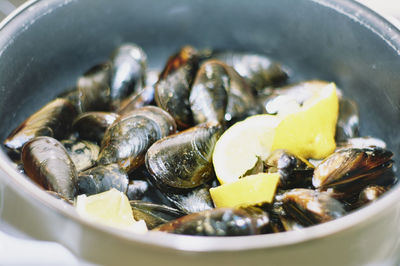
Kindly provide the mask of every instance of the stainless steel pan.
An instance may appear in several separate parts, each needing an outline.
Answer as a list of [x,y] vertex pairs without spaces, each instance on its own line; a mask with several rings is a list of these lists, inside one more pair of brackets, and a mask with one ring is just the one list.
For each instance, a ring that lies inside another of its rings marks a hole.
[[[29,2],[0,25],[0,139],[2,140],[32,112],[69,87],[73,86],[76,78],[91,66],[105,59],[116,45],[129,41],[143,46],[149,56],[151,66],[160,66],[171,52],[186,43],[199,47],[227,48],[265,53],[290,67],[292,80],[316,78],[335,81],[348,97],[355,99],[360,106],[362,133],[384,139],[395,153],[399,154],[400,132],[400,32],[381,17],[352,1],[344,0],[290,0],[252,1],[230,0],[200,1],[174,0],[165,1],[149,0],[45,0]],[[45,193],[14,169],[5,153],[0,151],[0,219],[36,238],[60,242],[77,255],[88,260],[104,264],[167,265],[330,265],[395,265],[400,241],[400,187],[398,186],[376,203],[340,219],[296,232],[229,238],[207,238],[151,233],[147,235],[135,235],[88,223],[78,217],[72,207],[66,207]]]

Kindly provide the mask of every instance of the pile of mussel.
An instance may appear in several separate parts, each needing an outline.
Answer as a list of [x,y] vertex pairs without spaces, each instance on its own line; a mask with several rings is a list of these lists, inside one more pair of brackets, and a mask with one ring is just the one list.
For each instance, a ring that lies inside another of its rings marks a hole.
[[77,79],[75,88],[64,93],[34,113],[9,135],[3,144],[19,170],[49,193],[71,204],[79,194],[94,195],[114,188],[128,195],[135,219],[144,219],[149,229],[181,234],[212,236],[228,236],[262,234],[295,230],[332,220],[376,200],[396,183],[391,152],[383,141],[372,137],[360,137],[357,104],[341,95],[336,135],[337,150],[323,161],[305,160],[283,150],[273,151],[267,159],[259,163],[258,172],[279,173],[281,177],[273,204],[232,208],[215,208],[208,189],[219,185],[212,166],[212,155],[215,143],[224,131],[234,123],[254,114],[269,113],[273,115],[288,96],[300,103],[307,98],[307,87],[324,81],[311,81],[289,84],[288,71],[278,63],[261,54],[227,51],[199,50],[187,45],[170,57],[161,71],[147,69],[147,57],[143,49],[134,44],[124,44],[113,52],[108,61],[94,66]]

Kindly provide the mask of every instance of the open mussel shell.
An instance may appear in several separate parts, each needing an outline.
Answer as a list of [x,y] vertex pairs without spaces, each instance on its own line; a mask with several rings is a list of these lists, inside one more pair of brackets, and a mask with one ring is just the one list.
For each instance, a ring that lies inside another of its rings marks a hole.
[[186,214],[179,210],[165,205],[156,204],[154,203],[137,200],[131,200],[130,203],[135,220],[145,220],[147,227],[151,230],[158,226],[183,216]]
[[34,181],[43,187],[44,189],[54,191],[58,193],[62,196],[68,199],[73,199],[76,191],[75,186],[77,178],[77,172],[74,164],[63,145],[55,139],[50,137],[42,136],[43,137],[38,137],[31,140],[24,145],[21,158],[24,166],[25,173]]
[[104,136],[106,130],[119,116],[118,114],[110,112],[86,112],[81,114],[74,120],[73,125],[73,129],[79,134],[79,138],[96,142],[100,144]]
[[229,236],[252,235],[259,234],[260,230],[257,225],[257,219],[247,212],[241,209],[217,208],[201,212],[190,214],[174,220],[155,228],[154,230],[177,234],[207,236]]
[[221,62],[214,60],[206,60],[200,67],[197,73],[190,92],[190,104],[195,124],[199,124],[211,121],[217,121],[221,124],[224,124],[225,113],[228,101],[228,95],[230,83],[228,74],[224,66]]
[[279,149],[272,152],[269,156],[264,162],[267,169],[267,172],[272,173],[276,172],[280,174],[280,181],[279,186],[281,189],[300,188],[312,188],[312,178],[314,169],[313,165],[309,163],[306,159],[295,155],[283,149]]
[[168,113],[157,107],[153,106],[147,106],[133,111],[119,118],[107,129],[102,142],[98,163],[106,165],[112,163],[118,163],[120,167],[128,173],[132,171],[144,163],[144,159],[146,151],[154,142],[175,132],[176,125],[173,119]]
[[110,108],[111,99],[110,96],[110,80],[111,76],[112,66],[110,62],[104,62],[106,63],[99,64],[95,66],[90,69],[82,76],[77,80],[77,87],[79,99],[78,100],[79,111],[82,113],[90,111],[108,111]]
[[125,171],[121,170],[117,164],[111,164],[107,165],[100,165],[79,173],[77,184],[78,194],[92,195],[107,191],[114,188],[124,193],[128,192],[127,191],[128,185],[128,176]]
[[76,168],[78,172],[85,170],[94,166],[97,160],[99,153],[100,147],[96,144],[92,142],[81,140],[83,141],[75,140],[62,140],[61,142],[66,149],[70,157],[74,163]]
[[194,188],[206,183],[215,177],[212,165],[212,153],[217,140],[222,133],[221,125],[215,122],[208,122],[162,139],[153,144],[148,150],[146,154],[146,166],[151,175],[151,182],[162,191],[183,190]]
[[4,142],[5,147],[14,153],[19,154],[24,144],[35,137],[42,136],[49,136],[58,139],[62,139],[69,134],[72,122],[76,115],[76,111],[73,105],[67,99],[57,98],[47,104],[28,118],[21,124],[8,136]]
[[146,69],[147,65],[147,57],[144,51],[137,44],[128,43],[120,46],[114,51],[111,57],[112,70],[110,84],[110,95],[113,106],[117,107],[120,101],[129,95],[137,89],[144,86],[145,82]]
[[190,89],[196,72],[198,68],[198,59],[197,52],[192,46],[185,46],[176,54],[170,57],[161,73],[158,81],[155,86],[155,100],[158,106],[170,113],[175,120],[179,128],[187,128],[193,125],[193,119],[189,101]]
[[278,199],[282,202],[282,206],[288,216],[304,226],[308,226],[329,221],[343,216],[345,212],[343,205],[337,200],[333,198],[326,192],[321,192],[309,189],[293,189],[286,192]]
[[329,156],[315,168],[313,179],[313,186],[321,190],[325,190],[331,188],[338,192],[342,192],[346,196],[350,196],[355,193],[359,193],[365,186],[372,184],[384,184],[389,185],[395,181],[393,172],[391,168],[393,163],[391,159],[394,154],[390,151],[376,147],[359,149],[355,148],[343,149],[333,153]]
[[212,57],[222,61],[228,65],[232,67],[243,77],[244,77],[251,87],[254,92],[257,92],[261,90],[266,87],[280,85],[287,80],[288,76],[286,72],[279,63],[275,62],[269,58],[265,55],[258,54],[252,53],[248,53],[229,51],[222,52],[217,52],[212,55]]

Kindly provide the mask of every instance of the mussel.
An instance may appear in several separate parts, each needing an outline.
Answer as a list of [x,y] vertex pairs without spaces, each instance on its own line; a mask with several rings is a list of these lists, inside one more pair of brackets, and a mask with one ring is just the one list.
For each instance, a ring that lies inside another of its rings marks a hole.
[[76,190],[75,186],[77,178],[77,172],[74,164],[67,152],[61,143],[55,139],[47,136],[43,136],[41,137],[36,137],[25,144],[22,150],[22,156],[21,156],[25,172],[29,177],[45,189],[57,192],[62,196],[68,199],[72,199],[75,196]]
[[338,193],[342,193],[347,197],[360,192],[365,186],[373,184],[387,185],[394,183],[394,176],[391,168],[393,163],[392,159],[393,153],[385,149],[374,147],[361,149],[355,148],[341,149],[328,157],[315,168],[312,181],[314,186],[320,190],[334,189]]
[[190,104],[195,124],[199,124],[211,121],[216,121],[223,125],[224,121],[225,113],[228,101],[228,96],[230,83],[230,79],[224,66],[221,62],[214,60],[208,60],[202,64],[197,73],[190,94]]
[[42,136],[49,136],[58,139],[62,139],[69,134],[70,129],[72,122],[76,115],[76,111],[72,104],[67,99],[57,98],[50,102],[43,107],[28,118],[11,133],[4,142],[5,147],[16,154],[19,154],[24,144],[35,137]]
[[209,190],[210,186],[208,184],[192,189],[187,192],[174,193],[163,191],[163,195],[165,195],[167,199],[173,203],[176,207],[186,214],[199,212],[214,208],[214,206]]
[[111,102],[110,93],[110,81],[111,77],[112,65],[110,62],[104,62],[106,63],[99,64],[93,67],[86,72],[77,80],[78,102],[79,110],[81,113],[91,111],[109,111]]
[[254,92],[257,92],[268,86],[275,86],[280,85],[287,80],[288,76],[286,72],[279,63],[275,62],[266,56],[264,55],[252,53],[245,53],[229,51],[223,52],[218,52],[212,55],[212,57],[218,59],[231,66],[249,83]]
[[100,165],[87,170],[80,173],[78,177],[77,183],[78,195],[81,194],[92,195],[106,191],[114,188],[126,194],[128,186],[128,175],[122,170],[121,170],[117,164],[110,164],[108,165]]
[[73,125],[73,129],[79,134],[79,138],[96,142],[100,144],[104,136],[106,130],[119,116],[118,114],[110,112],[86,112],[81,114],[74,120]]
[[217,140],[222,132],[221,125],[216,122],[208,122],[162,139],[153,144],[148,150],[146,154],[146,166],[150,173],[152,178],[152,183],[162,191],[174,191],[194,188],[206,183],[215,177],[211,160],[214,147]]
[[148,229],[152,229],[158,226],[183,216],[186,214],[177,209],[164,205],[157,204],[138,200],[131,200],[130,203],[135,220],[145,220]]
[[121,115],[122,115],[134,110],[154,103],[154,95],[155,91],[154,87],[159,75],[159,71],[155,70],[151,70],[146,72],[146,84],[144,87],[140,87],[136,90],[128,97],[122,101],[116,112]]
[[337,142],[344,141],[351,138],[359,137],[360,131],[358,107],[356,103],[353,101],[342,97],[339,101],[339,115],[336,128],[336,134],[335,138]]
[[283,189],[298,188],[312,188],[312,177],[314,169],[313,165],[303,158],[296,156],[285,150],[279,149],[272,152],[268,158],[264,162],[267,168],[267,172],[273,173],[275,172],[279,173],[281,177],[279,187]]
[[60,142],[64,145],[78,172],[85,170],[94,166],[97,160],[100,148],[97,144],[87,141],[81,140],[83,141],[75,140],[63,140]]
[[144,196],[147,191],[149,191],[149,186],[150,186],[148,182],[144,180],[131,180],[130,182],[129,180],[128,188],[126,193],[129,200],[141,200]]
[[310,189],[293,189],[284,193],[279,199],[282,203],[283,208],[288,216],[299,223],[304,226],[308,226],[329,221],[343,216],[345,212],[343,205],[337,200],[333,198],[326,192],[321,192]]
[[157,107],[151,106],[146,106],[135,110],[119,118],[107,129],[102,142],[100,154],[98,160],[98,164],[103,164],[118,163],[120,167],[128,173],[132,171],[144,163],[145,154],[150,145],[156,141],[175,132],[176,128],[174,120],[168,113]]
[[164,69],[161,73],[158,81],[155,86],[155,100],[158,106],[170,113],[175,120],[179,128],[187,128],[193,125],[193,119],[189,101],[190,89],[196,72],[198,67],[198,59],[197,52],[192,46],[185,46],[176,54],[169,58]]
[[359,195],[359,198],[358,205],[363,205],[372,202],[376,200],[386,192],[388,188],[383,186],[373,185],[372,185],[364,188]]
[[155,228],[154,230],[177,234],[207,236],[229,236],[252,235],[259,234],[260,230],[257,218],[254,218],[252,214],[240,209],[217,208],[201,212],[190,214],[171,221]]
[[147,57],[144,51],[138,45],[131,43],[127,43],[118,47],[113,53],[111,57],[112,70],[110,84],[110,95],[113,107],[113,109],[117,108],[121,100],[129,95],[140,87],[144,87],[147,63]]

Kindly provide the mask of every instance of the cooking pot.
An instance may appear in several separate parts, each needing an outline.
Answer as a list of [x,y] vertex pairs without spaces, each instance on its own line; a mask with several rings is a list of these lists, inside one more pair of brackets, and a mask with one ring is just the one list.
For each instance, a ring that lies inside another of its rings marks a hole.
[[[1,23],[0,36],[0,139],[4,140],[9,133],[31,113],[68,88],[74,86],[77,77],[96,63],[104,61],[115,47],[125,42],[134,42],[143,47],[148,55],[150,67],[161,67],[169,55],[182,45],[189,44],[199,48],[208,47],[249,51],[266,54],[288,67],[292,81],[315,78],[335,81],[346,96],[356,101],[360,108],[362,134],[384,139],[391,150],[398,154],[400,142],[400,54],[400,32],[377,14],[352,1],[344,0],[257,0],[249,1],[235,0],[193,1],[181,0],[158,1],[154,0],[48,0],[28,2]],[[78,217],[73,208],[51,197],[15,170],[3,149],[0,153],[0,217],[5,222],[37,239],[57,241],[85,260],[103,264],[168,265],[356,265],[398,265],[400,238],[400,187],[396,186],[375,203],[334,221],[307,228],[302,231],[266,235],[235,237],[198,237],[156,233],[138,235],[90,223]],[[398,155],[394,157],[398,168]]]

